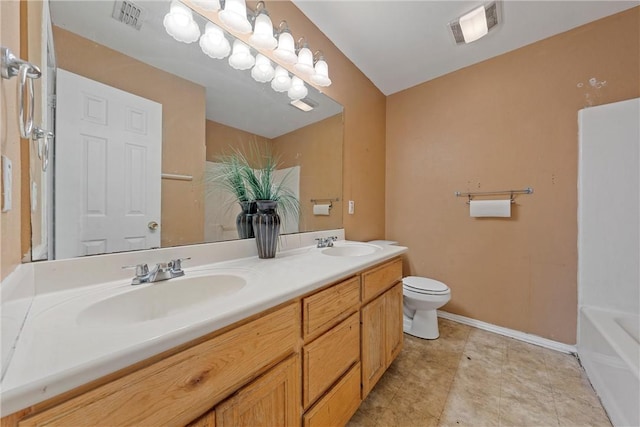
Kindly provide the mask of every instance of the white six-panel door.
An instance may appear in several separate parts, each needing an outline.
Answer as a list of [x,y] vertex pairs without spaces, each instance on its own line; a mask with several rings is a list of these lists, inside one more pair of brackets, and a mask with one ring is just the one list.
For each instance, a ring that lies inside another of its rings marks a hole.
[[55,259],[158,247],[160,242],[162,123],[162,105],[58,68],[57,83],[55,184]]

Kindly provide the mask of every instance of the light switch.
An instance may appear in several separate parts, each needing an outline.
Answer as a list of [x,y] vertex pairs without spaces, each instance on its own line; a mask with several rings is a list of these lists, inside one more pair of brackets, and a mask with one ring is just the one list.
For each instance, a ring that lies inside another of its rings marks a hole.
[[348,205],[348,213],[350,214],[354,214],[355,206],[355,202],[353,200],[349,200]]
[[3,155],[1,158],[2,170],[2,212],[7,212],[11,210],[12,206],[12,164],[11,160],[7,157]]

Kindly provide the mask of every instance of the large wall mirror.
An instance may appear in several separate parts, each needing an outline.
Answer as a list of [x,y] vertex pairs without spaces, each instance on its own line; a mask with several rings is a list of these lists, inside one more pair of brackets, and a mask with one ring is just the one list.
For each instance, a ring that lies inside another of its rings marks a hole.
[[[32,221],[32,230],[47,229],[48,233],[33,234],[33,259],[58,259],[105,253],[238,239],[235,218],[241,209],[233,197],[211,180],[221,156],[233,149],[245,150],[256,146],[265,147],[280,159],[280,167],[300,201],[300,217],[286,223],[284,233],[342,228],[342,157],[343,129],[342,106],[310,86],[306,101],[314,108],[306,112],[292,106],[286,93],[275,92],[268,83],[257,83],[249,72],[231,68],[226,59],[212,59],[203,53],[197,42],[187,44],[174,40],[163,28],[163,18],[169,10],[170,1],[141,1],[137,4],[143,11],[139,29],[113,18],[122,1],[65,1],[51,0],[48,5],[51,19],[50,36],[55,64],[47,74],[47,79],[55,82],[55,141],[52,158],[46,173],[51,185],[39,194],[40,206],[47,206],[46,211]],[[329,215],[313,215],[313,201],[333,201]],[[32,154],[32,174],[42,161]],[[207,20],[196,15],[196,20],[202,32]]]

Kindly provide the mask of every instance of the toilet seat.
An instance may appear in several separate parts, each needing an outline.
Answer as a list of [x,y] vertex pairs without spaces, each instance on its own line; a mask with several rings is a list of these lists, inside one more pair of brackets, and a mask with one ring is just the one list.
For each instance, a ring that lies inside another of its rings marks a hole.
[[416,293],[430,295],[442,295],[450,293],[450,290],[447,285],[439,281],[423,277],[411,276],[403,278],[403,288]]

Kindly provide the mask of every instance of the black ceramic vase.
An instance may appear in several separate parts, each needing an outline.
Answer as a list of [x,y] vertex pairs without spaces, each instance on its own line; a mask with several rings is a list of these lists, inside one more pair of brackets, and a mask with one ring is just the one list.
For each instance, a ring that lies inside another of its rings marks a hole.
[[238,234],[240,239],[246,239],[254,237],[253,223],[253,217],[257,210],[257,205],[255,201],[239,202],[242,210],[236,217],[236,223]]
[[281,220],[277,212],[277,202],[270,200],[257,200],[257,212],[253,217],[253,225],[259,258],[274,258],[276,253]]

